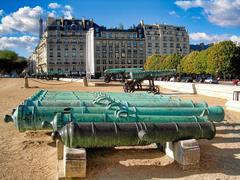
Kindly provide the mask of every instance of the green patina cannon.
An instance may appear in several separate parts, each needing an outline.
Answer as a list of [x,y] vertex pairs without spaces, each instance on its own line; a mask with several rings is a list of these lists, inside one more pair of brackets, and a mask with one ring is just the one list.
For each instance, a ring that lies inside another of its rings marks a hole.
[[141,68],[114,68],[112,69],[106,69],[104,72],[104,80],[107,84],[108,83],[113,79],[115,79],[120,76],[121,78],[121,82],[124,82],[125,80],[128,76],[130,72],[144,71],[143,70],[145,69]]
[[[130,78],[125,83],[123,87],[124,88],[124,92],[144,91],[148,91],[156,93],[159,93],[159,87],[157,86],[155,86],[154,81],[156,78],[167,76],[172,76],[176,75],[176,70],[174,69],[169,69],[165,70],[147,70],[143,71],[131,72],[129,74]],[[148,80],[149,81],[149,85],[148,88],[144,89],[142,84],[144,80]]]
[[131,123],[108,123],[104,122],[98,123],[78,123],[71,122],[58,131],[56,131],[51,135],[54,140],[58,139],[63,142],[63,144],[71,148],[76,148],[81,147],[85,148],[100,147],[130,146],[133,145],[143,145],[147,144],[156,143],[162,144],[166,142],[171,142],[180,140],[191,139],[210,139],[214,138],[216,132],[214,124],[211,122],[205,122],[183,123],[174,122],[164,123],[141,123],[137,122]]
[[[170,98],[166,96],[146,94],[142,93],[138,93],[138,95],[128,94],[124,94],[126,101],[122,101],[111,98],[112,96],[122,98],[123,93],[118,94],[116,93],[107,93],[107,95],[102,93],[74,92],[57,92],[39,91],[31,97],[26,100],[13,111],[12,115],[5,115],[5,122],[13,121],[16,125],[19,131],[34,130],[38,130],[48,128],[55,129],[55,130],[60,128],[71,121],[79,123],[82,122],[162,122],[187,122],[212,121],[221,122],[224,118],[224,112],[223,108],[218,106],[210,107],[204,102],[200,102],[196,103],[190,100],[182,100],[178,98]],[[78,95],[77,100],[73,100],[72,95]],[[137,100],[142,96],[142,100]],[[81,98],[86,99],[88,100],[81,100]]]
[[224,120],[224,112],[223,108],[219,106],[209,107],[206,102],[199,102],[197,103],[190,100],[182,100],[178,98],[172,98],[167,96],[147,94],[145,93],[127,94],[121,93],[100,93],[78,92],[68,92],[46,91],[41,90],[27,99],[12,112],[12,115],[5,115],[5,122],[13,121],[19,131],[34,130],[49,129],[58,130],[70,122],[83,123],[89,122],[100,123],[104,122],[113,123],[139,122],[156,123],[179,123],[212,122],[212,121],[219,122]]
[[13,121],[16,125],[19,131],[33,130],[50,129],[57,129],[62,127],[69,122],[73,121],[78,123],[83,122],[176,122],[193,122],[212,121],[219,122],[224,119],[224,112],[222,107],[218,106],[205,108],[206,107],[192,108],[166,108],[132,107],[124,109],[107,109],[104,107],[74,107],[70,108],[58,107],[25,106],[21,104],[14,112],[12,116],[6,116],[5,119],[6,122]]
[[76,92],[54,92],[40,91],[40,92],[25,100],[23,104],[29,106],[53,106],[70,107],[74,106],[75,107],[84,106],[91,107],[100,106],[104,106],[108,108],[115,107],[207,107],[207,102],[202,102],[195,103],[190,100],[182,100],[178,98],[172,98],[168,96],[156,95],[149,94],[143,93],[130,94],[120,93],[96,93],[80,92],[82,93]]

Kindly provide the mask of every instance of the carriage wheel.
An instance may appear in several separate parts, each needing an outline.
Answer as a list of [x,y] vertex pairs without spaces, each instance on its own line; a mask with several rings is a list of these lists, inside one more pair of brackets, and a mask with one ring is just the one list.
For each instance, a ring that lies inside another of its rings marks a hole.
[[123,86],[123,89],[125,93],[128,93],[129,91],[128,83],[127,85],[126,82]]
[[158,86],[155,86],[153,91],[154,91],[155,94],[159,94],[160,92],[160,90]]

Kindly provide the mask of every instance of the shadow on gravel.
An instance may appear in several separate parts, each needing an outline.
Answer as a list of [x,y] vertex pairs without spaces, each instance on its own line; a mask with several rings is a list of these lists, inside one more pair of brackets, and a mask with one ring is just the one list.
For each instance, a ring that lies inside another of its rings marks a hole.
[[[201,152],[200,168],[196,170],[186,171],[182,171],[178,164],[170,159],[158,149],[117,149],[113,148],[103,149],[87,149],[87,179],[91,179],[95,177],[99,177],[96,179],[140,179],[163,178],[174,178],[187,177],[193,175],[222,173],[228,176],[240,176],[240,159],[238,156],[240,152],[240,146],[234,145],[236,143],[240,143],[239,129],[234,130],[228,129],[230,125],[231,127],[240,125],[240,124],[227,124],[221,123],[216,126],[222,126],[223,129],[217,131],[217,136],[212,140],[199,140]],[[234,133],[233,138],[220,136],[218,135],[225,135],[228,133]],[[224,143],[225,147],[221,147]]]

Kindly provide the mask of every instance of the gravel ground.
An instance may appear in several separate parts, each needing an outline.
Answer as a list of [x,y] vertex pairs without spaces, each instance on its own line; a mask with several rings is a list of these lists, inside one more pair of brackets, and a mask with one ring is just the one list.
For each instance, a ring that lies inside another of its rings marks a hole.
[[[191,171],[182,171],[175,162],[174,162],[152,145],[144,147],[122,147],[106,149],[87,149],[87,179],[212,179],[240,179],[240,113],[226,111],[225,121],[217,124],[217,135],[212,141],[204,140],[199,141],[201,152],[200,169]],[[10,114],[12,109],[39,89],[79,91],[109,91],[122,92],[122,86],[82,87],[81,83],[71,83],[52,81],[43,81],[37,82],[29,79],[30,89],[23,88],[24,79],[0,79],[0,168],[0,179],[56,179],[57,173],[57,167],[56,150],[55,145],[47,132],[33,132],[19,133],[12,123],[3,123],[4,114]],[[226,101],[221,99],[195,95],[187,94],[161,89],[163,93],[197,101],[205,100],[211,105],[224,105]]]

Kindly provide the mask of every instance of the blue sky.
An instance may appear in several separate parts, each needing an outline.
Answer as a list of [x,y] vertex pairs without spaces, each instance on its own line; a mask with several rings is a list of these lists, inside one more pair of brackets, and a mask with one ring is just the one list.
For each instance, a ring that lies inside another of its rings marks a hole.
[[48,16],[72,18],[73,15],[76,18],[82,18],[83,16],[87,18],[93,18],[96,23],[100,25],[104,25],[108,27],[117,26],[122,23],[126,29],[133,24],[138,24],[142,18],[146,24],[157,23],[163,23],[184,26],[188,29],[190,37],[190,43],[193,44],[202,42],[207,43],[230,39],[234,41],[240,41],[240,0],[163,0],[61,0],[57,1],[51,0],[12,0],[10,1],[0,1],[0,49],[9,49],[17,51],[21,55],[28,57],[38,42],[38,18],[41,16],[45,18]]

